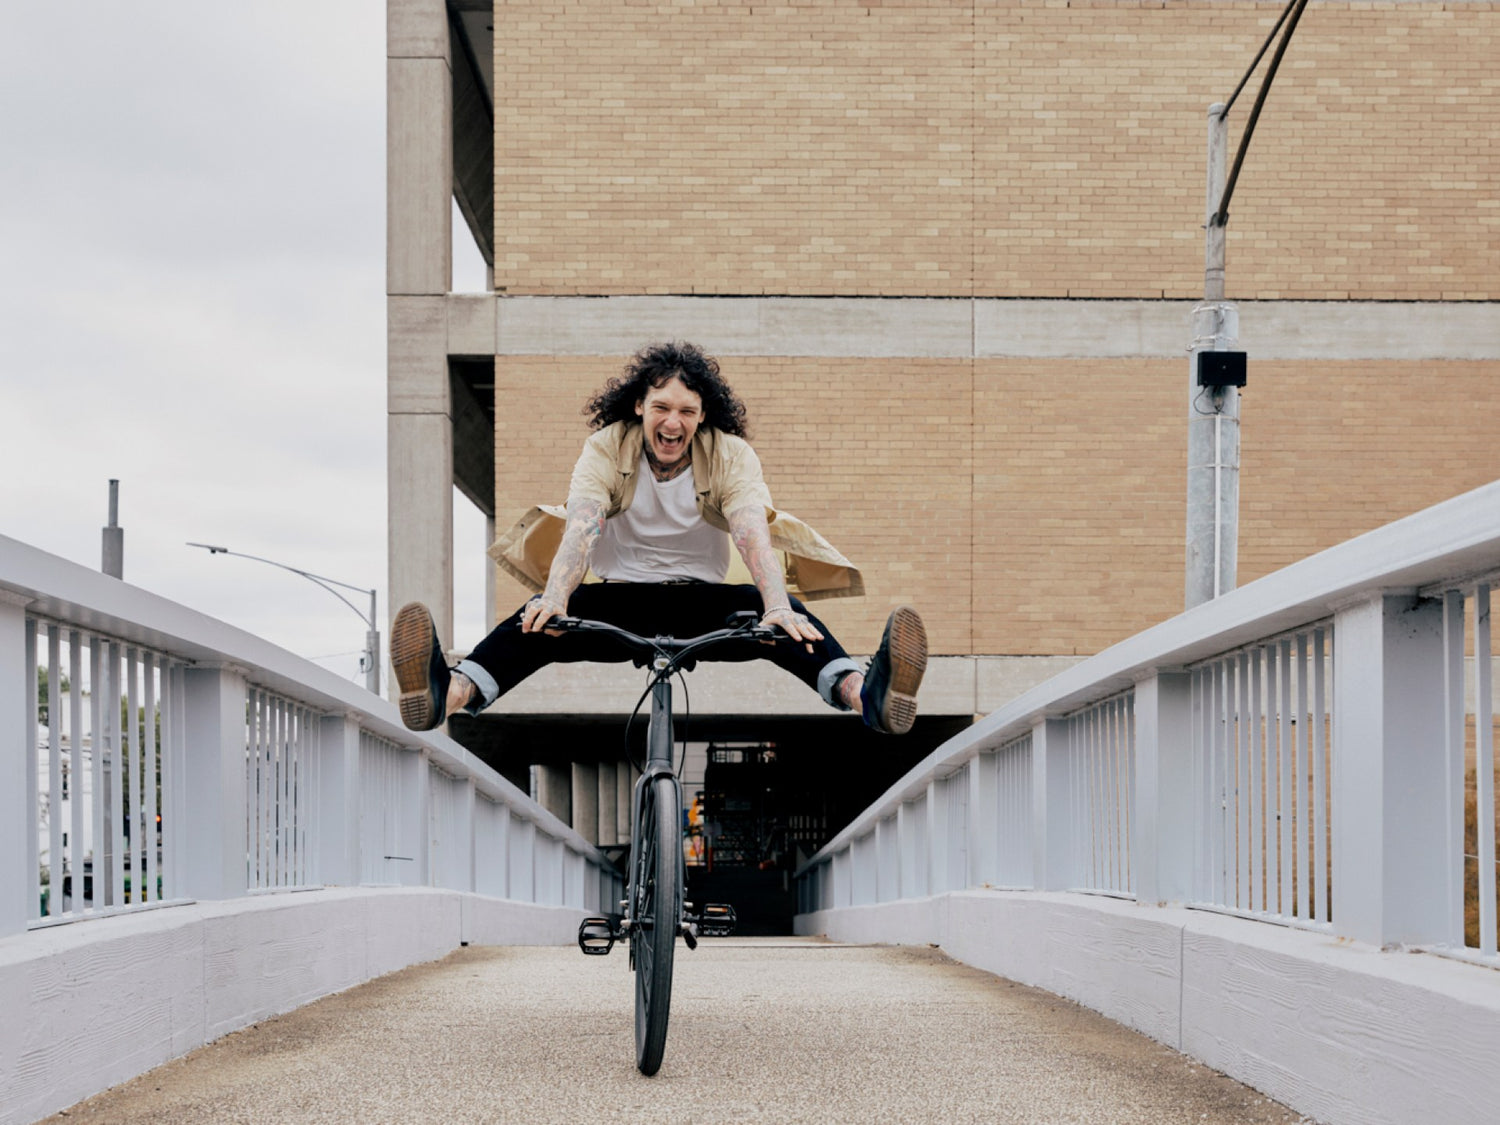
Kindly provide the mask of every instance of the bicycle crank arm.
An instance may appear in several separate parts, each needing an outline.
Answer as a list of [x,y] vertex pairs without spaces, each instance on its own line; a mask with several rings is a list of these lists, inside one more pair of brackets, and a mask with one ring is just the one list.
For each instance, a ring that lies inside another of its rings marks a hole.
[[679,922],[678,932],[683,939],[689,950],[696,950],[698,943],[698,934],[697,927],[694,923],[687,921]]

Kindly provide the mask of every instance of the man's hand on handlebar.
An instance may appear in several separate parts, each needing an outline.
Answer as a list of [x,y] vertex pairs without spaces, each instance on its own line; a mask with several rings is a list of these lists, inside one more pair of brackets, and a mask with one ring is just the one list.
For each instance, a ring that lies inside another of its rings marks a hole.
[[550,635],[560,635],[558,630],[547,628],[548,623],[555,617],[567,616],[566,600],[560,604],[546,594],[537,596],[527,603],[522,612],[521,623],[522,632],[546,632]]
[[763,625],[779,627],[790,639],[806,642],[807,651],[812,652],[812,642],[823,639],[823,635],[809,620],[805,615],[797,612],[788,605],[768,610],[761,619]]

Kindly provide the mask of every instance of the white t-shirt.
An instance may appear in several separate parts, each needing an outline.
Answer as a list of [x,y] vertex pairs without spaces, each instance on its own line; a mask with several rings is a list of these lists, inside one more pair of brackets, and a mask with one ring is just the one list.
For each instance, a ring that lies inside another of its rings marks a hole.
[[666,482],[656,480],[643,451],[638,470],[638,481],[630,508],[606,522],[603,534],[592,555],[592,568],[599,577],[615,581],[660,582],[677,579],[693,579],[713,583],[723,582],[729,570],[731,546],[728,534],[704,522],[697,507],[693,473],[689,470]]

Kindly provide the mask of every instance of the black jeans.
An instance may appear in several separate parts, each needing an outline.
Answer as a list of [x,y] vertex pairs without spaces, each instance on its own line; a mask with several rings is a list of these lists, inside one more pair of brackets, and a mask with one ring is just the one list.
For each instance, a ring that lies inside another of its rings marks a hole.
[[[761,596],[753,585],[625,583],[589,583],[578,588],[569,600],[568,613],[575,617],[602,621],[647,637],[663,634],[685,639],[723,627],[730,614],[748,609],[761,614]],[[477,664],[493,683],[486,684],[468,668],[483,698],[469,708],[476,713],[547,664],[578,662],[623,662],[632,658],[631,651],[614,639],[600,634],[576,633],[552,636],[542,633],[523,633],[519,627],[524,606],[498,625],[458,667]],[[765,659],[792,673],[842,710],[832,691],[845,672],[859,669],[824,624],[807,614],[825,638],[808,646],[786,642],[770,644],[748,639],[723,642],[703,652],[703,661],[736,662]],[[808,613],[800,601],[791,599],[797,612]]]

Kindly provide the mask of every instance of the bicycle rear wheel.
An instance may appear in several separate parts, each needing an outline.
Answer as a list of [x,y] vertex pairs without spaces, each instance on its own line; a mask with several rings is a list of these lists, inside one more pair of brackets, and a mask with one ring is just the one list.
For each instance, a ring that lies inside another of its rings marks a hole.
[[635,868],[637,884],[633,890],[631,944],[636,977],[635,1030],[638,1069],[646,1076],[654,1075],[660,1067],[665,1045],[669,1016],[674,954],[682,901],[678,793],[673,777],[658,777],[642,788],[642,805],[635,844],[640,850]]

